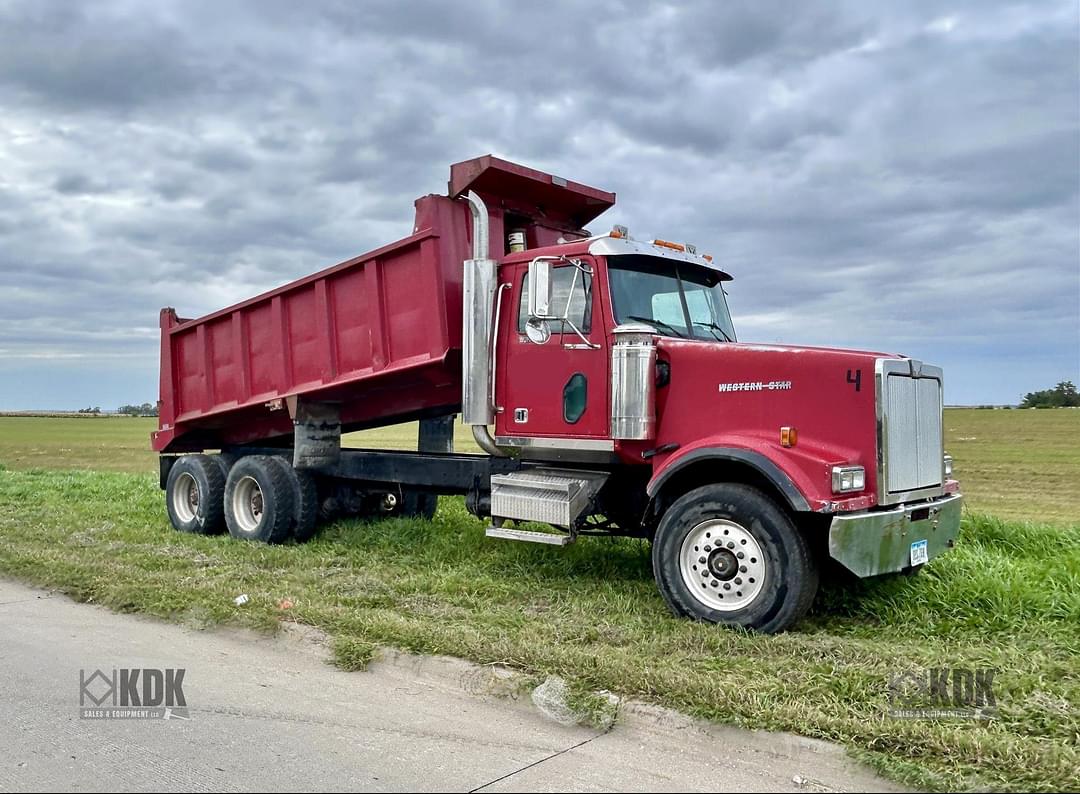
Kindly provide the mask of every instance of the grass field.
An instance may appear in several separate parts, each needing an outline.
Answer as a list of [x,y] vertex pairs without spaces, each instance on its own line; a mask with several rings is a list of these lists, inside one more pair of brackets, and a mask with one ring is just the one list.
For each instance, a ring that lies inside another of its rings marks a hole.
[[970,509],[1008,519],[1077,525],[1080,521],[1080,409],[1036,410],[992,410],[950,409],[945,411],[946,449],[954,457],[956,477],[961,481]]
[[[150,448],[150,433],[157,428],[157,419],[115,416],[99,417],[68,417],[20,416],[0,414],[0,462],[9,469],[46,468],[56,470],[74,469],[139,473],[157,471],[157,456]],[[418,429],[415,422],[383,429],[346,434],[343,439],[345,446],[363,446],[392,449],[415,449]],[[457,425],[456,429],[455,448],[464,451],[478,451],[466,426]]]
[[[1006,519],[1070,525],[1080,524],[1080,410],[1000,410],[948,409],[945,413],[946,449],[955,458],[956,474],[962,484],[969,510]],[[156,472],[157,458],[149,449],[150,432],[156,428],[156,419],[124,417],[21,417],[0,415],[0,462],[10,469],[82,469],[99,471]],[[415,450],[417,427],[412,424],[345,435],[345,445]],[[478,452],[467,428],[457,426],[456,449]]]
[[[949,445],[970,501],[959,546],[915,577],[842,586],[827,582],[810,617],[798,630],[774,637],[755,636],[671,618],[655,590],[645,543],[587,538],[565,549],[489,541],[458,499],[442,499],[436,521],[337,522],[304,546],[269,547],[171,532],[157,485],[155,460],[144,448],[153,422],[134,419],[36,419],[0,417],[0,571],[124,611],[138,611],[200,627],[228,623],[270,630],[284,618],[317,626],[333,637],[340,664],[360,667],[379,645],[508,664],[534,675],[562,674],[581,692],[603,689],[666,704],[705,718],[835,740],[895,778],[929,789],[1075,790],[1080,777],[1080,452],[1070,449],[1080,436],[1080,411],[949,411],[945,414]],[[890,718],[888,680],[897,674],[931,667],[994,668],[998,715],[987,721],[915,721]],[[373,439],[407,447],[416,433],[406,426]],[[251,596],[244,608],[232,603],[239,592]],[[283,597],[296,605],[285,613],[277,607]]]

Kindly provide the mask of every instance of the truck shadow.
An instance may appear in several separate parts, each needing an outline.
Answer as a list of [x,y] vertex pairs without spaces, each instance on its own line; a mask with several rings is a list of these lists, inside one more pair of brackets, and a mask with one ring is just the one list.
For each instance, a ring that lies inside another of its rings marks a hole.
[[[322,540],[341,546],[343,555],[368,560],[373,556],[396,565],[407,561],[410,566],[435,570],[451,568],[463,575],[526,582],[536,591],[589,593],[623,585],[629,598],[645,597],[663,603],[655,588],[651,558],[651,545],[647,540],[630,538],[584,537],[564,547],[485,538],[484,523],[454,509],[429,521],[417,519],[343,520],[326,527],[321,536]],[[832,565],[824,565],[819,590],[809,616],[811,623],[838,618],[859,623],[876,620],[873,604],[886,600],[917,598],[919,577],[898,576],[861,580]]]

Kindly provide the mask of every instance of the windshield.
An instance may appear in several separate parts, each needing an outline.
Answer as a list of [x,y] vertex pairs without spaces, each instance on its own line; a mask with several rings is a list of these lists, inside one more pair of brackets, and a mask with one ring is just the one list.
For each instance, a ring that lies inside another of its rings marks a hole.
[[614,315],[618,324],[629,322],[648,322],[664,335],[718,341],[735,341],[735,335],[724,293],[720,274],[710,269],[676,260],[640,255],[628,254],[608,257],[608,268]]

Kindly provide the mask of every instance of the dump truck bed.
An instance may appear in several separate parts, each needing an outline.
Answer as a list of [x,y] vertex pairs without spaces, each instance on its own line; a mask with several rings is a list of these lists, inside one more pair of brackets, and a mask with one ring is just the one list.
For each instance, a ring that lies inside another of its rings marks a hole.
[[161,311],[160,425],[151,442],[157,451],[187,451],[249,442],[292,433],[289,399],[339,404],[344,429],[355,429],[459,411],[461,395],[461,301],[462,261],[468,257],[469,212],[462,203],[434,195],[417,200],[417,231],[413,235],[199,319],[183,320],[170,308]]

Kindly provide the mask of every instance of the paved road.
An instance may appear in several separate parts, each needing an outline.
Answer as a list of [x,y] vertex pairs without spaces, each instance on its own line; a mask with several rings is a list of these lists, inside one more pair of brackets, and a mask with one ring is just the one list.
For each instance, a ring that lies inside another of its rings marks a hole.
[[[567,791],[895,791],[900,790],[847,760],[835,747],[799,738],[704,725],[660,709],[626,707],[611,732],[557,724],[528,701],[490,694],[500,681],[493,671],[454,660],[393,655],[362,673],[347,673],[326,665],[324,649],[309,632],[295,631],[271,640],[237,633],[202,632],[110,612],[0,580],[0,712],[4,725],[0,755],[0,790],[125,791],[154,790]],[[92,720],[79,717],[79,674],[82,669],[185,668],[183,689],[191,715],[189,720]]]

